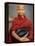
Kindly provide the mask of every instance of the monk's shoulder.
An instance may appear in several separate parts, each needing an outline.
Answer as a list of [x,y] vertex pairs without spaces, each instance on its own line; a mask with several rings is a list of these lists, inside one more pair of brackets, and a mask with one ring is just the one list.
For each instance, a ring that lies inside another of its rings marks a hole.
[[12,22],[15,23],[16,23],[18,19],[17,15],[16,18],[15,16]]

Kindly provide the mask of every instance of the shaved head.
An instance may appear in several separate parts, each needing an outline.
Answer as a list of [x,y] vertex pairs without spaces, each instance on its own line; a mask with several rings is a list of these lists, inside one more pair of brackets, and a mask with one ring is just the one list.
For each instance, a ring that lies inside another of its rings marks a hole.
[[16,7],[18,9],[23,7],[24,9],[24,5],[17,4]]

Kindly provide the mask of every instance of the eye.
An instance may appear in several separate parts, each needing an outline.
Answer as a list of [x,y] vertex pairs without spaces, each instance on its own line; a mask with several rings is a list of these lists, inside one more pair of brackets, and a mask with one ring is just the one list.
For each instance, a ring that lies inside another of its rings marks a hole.
[[20,10],[22,9],[18,9],[16,10]]

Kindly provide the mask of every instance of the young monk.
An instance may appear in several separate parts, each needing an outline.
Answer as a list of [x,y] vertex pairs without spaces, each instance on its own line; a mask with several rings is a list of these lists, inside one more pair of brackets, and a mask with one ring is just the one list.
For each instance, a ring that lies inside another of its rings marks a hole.
[[[32,25],[32,21],[26,17],[25,12],[25,10],[24,5],[17,4],[16,7],[16,9],[18,16],[14,18],[14,20],[12,22],[11,32],[11,36],[12,42],[21,42],[28,41],[32,41],[33,39],[33,32]],[[29,31],[29,36],[28,37],[22,36],[24,37],[19,37],[16,33],[17,29],[22,28],[22,27],[27,29],[28,33]]]

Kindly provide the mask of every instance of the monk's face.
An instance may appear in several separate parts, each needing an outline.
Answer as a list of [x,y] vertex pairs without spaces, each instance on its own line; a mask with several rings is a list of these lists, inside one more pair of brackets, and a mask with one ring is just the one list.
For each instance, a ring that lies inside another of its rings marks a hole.
[[25,12],[24,5],[16,5],[17,12],[19,15],[23,15]]

